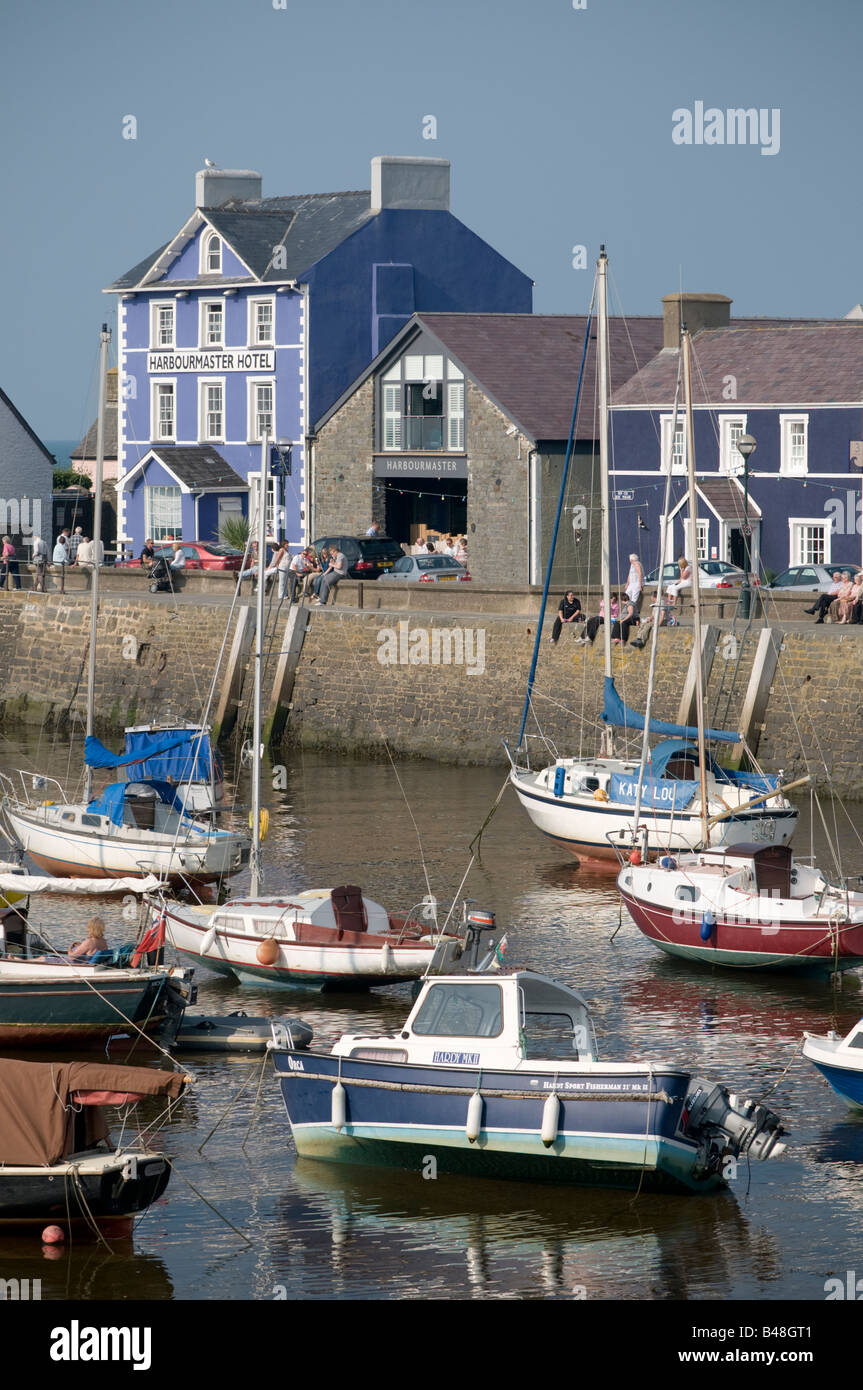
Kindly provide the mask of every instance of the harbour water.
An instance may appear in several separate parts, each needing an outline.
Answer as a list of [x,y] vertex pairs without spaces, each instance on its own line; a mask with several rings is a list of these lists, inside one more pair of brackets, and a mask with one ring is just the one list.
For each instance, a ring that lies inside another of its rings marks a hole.
[[[845,1032],[862,1011],[858,977],[853,971],[840,991],[813,979],[714,972],[664,958],[620,914],[612,875],[583,871],[538,837],[508,792],[485,833],[463,893],[494,910],[508,937],[507,963],[529,965],[579,987],[593,1008],[602,1057],[676,1060],[751,1097],[767,1095],[789,1130],[787,1151],[780,1159],[740,1169],[725,1192],[712,1196],[675,1197],[537,1187],[297,1161],[268,1059],[186,1055],[197,1082],[158,1136],[176,1168],[164,1198],[144,1214],[126,1245],[78,1244],[43,1257],[37,1236],[0,1241],[0,1278],[41,1279],[41,1298],[295,1299],[530,1298],[824,1300],[826,1280],[856,1268],[863,1206],[863,1130],[797,1051],[804,1030]],[[406,763],[398,767],[419,837],[389,764],[296,753],[266,795],[271,814],[264,891],[352,882],[393,910],[410,907],[427,891],[422,860],[439,901],[452,901],[470,861],[469,845],[500,790],[504,771]],[[401,1024],[410,1004],[409,988],[394,986],[357,997],[238,986],[199,969],[199,1009],[301,1016],[315,1027],[315,1046],[329,1046],[344,1030],[389,1031]],[[65,742],[50,746],[43,734],[7,733],[0,742],[0,769],[49,765],[60,775],[76,765]],[[63,945],[80,936],[90,905],[60,898],[32,904],[32,920]],[[860,842],[851,819],[839,805],[827,808],[827,825],[850,874],[860,869]],[[112,944],[129,937],[116,899],[90,906],[105,918]],[[805,805],[796,839],[798,854],[810,849],[809,805]],[[816,853],[826,852],[820,821],[813,836]],[[142,1124],[157,1117],[156,1103],[142,1107]],[[242,773],[238,799],[249,797]],[[111,1055],[125,1061],[124,1042]]]

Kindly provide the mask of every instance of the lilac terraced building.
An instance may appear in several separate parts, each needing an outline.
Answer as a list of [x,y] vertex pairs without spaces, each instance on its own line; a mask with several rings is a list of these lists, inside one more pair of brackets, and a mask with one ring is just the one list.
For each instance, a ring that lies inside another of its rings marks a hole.
[[171,239],[108,288],[119,297],[117,338],[120,381],[118,460],[118,529],[120,542],[138,551],[145,537],[214,540],[227,517],[247,514],[249,493],[260,471],[262,435],[279,442],[283,477],[272,479],[270,532],[299,546],[314,537],[313,484],[307,469],[306,439],[311,426],[416,311],[531,312],[532,282],[449,212],[449,161],[378,156],[372,162],[372,191],[263,198],[260,173],[208,168],[196,174],[196,210]]

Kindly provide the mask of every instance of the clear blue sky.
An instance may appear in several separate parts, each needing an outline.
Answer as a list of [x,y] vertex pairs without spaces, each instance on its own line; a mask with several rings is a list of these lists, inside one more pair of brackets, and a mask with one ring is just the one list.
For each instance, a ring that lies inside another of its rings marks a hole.
[[[726,293],[739,314],[843,315],[863,297],[860,61],[862,0],[590,0],[578,11],[569,0],[288,0],[285,10],[266,0],[158,0],[136,5],[103,0],[19,2],[4,15],[2,252],[5,274],[0,383],[43,439],[80,437],[94,414],[98,329],[103,318],[115,324],[115,304],[100,289],[172,236],[194,208],[194,174],[207,156],[222,166],[260,169],[266,195],[369,187],[369,161],[374,154],[419,154],[452,160],[452,211],[535,280],[538,312],[584,312],[593,273],[571,269],[573,245],[608,246],[618,308],[629,314],[659,312],[661,295],[683,287]],[[672,143],[672,111],[706,106],[781,109],[781,144],[775,157],[754,148]],[[137,140],[122,139],[122,121],[130,113],[137,119]],[[421,138],[425,115],[437,117],[437,141]]]

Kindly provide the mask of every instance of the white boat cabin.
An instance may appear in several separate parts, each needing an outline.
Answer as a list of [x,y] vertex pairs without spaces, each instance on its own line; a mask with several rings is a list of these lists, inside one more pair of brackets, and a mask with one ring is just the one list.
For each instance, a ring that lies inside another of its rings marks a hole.
[[401,1032],[383,1036],[345,1035],[333,1046],[333,1054],[359,1059],[449,1067],[546,1070],[570,1070],[574,1063],[589,1064],[596,1062],[596,1042],[588,1004],[577,992],[539,973],[522,970],[478,975],[437,976],[426,981]]
[[323,889],[305,891],[286,897],[263,898],[254,900],[232,900],[210,916],[211,925],[224,932],[255,937],[293,939],[293,925],[299,923],[343,931],[366,932],[372,935],[387,933],[390,928],[387,910],[380,904],[356,892]]

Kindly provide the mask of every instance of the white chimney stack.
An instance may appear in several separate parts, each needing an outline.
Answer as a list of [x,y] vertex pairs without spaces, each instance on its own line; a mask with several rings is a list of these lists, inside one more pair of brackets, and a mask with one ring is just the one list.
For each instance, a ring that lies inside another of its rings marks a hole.
[[386,209],[417,210],[450,210],[450,160],[437,158],[378,156],[371,160],[371,211],[376,212]]
[[232,200],[244,201],[249,200],[259,200],[262,195],[262,177],[260,173],[250,170],[226,170],[208,167],[197,172],[195,179],[195,207],[200,208],[217,208]]

